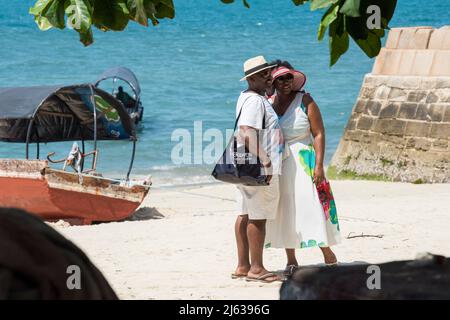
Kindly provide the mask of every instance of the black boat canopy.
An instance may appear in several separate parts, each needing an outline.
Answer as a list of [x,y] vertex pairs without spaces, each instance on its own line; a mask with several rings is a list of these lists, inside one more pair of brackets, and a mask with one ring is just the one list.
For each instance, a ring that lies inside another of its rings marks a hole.
[[115,78],[122,80],[128,83],[134,92],[138,100],[139,100],[140,95],[141,91],[139,83],[136,77],[133,72],[129,69],[125,67],[115,67],[106,70],[102,73],[100,77],[96,80],[95,84],[96,88],[100,82],[106,79]]
[[[22,87],[14,88],[0,88],[0,141],[13,142],[48,142],[82,140],[110,140],[129,139],[135,136],[134,125],[127,112],[119,101],[104,91],[89,84],[81,84],[83,85]],[[93,122],[96,115],[97,121]]]

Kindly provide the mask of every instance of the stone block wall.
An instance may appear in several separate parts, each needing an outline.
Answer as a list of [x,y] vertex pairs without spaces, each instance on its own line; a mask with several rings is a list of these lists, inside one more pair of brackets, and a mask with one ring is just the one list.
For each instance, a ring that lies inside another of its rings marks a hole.
[[435,29],[428,27],[416,27],[414,28],[395,28],[390,31],[386,44],[375,61],[372,73],[365,76],[363,84],[342,138],[330,164],[338,173],[344,171],[359,175],[372,175],[381,176],[389,180],[411,182],[450,182],[450,27]]

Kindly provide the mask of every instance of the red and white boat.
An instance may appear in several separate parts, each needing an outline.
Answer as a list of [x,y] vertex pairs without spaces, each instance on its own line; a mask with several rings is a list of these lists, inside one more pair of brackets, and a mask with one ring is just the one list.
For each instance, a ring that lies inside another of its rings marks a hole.
[[[0,88],[0,141],[25,143],[25,159],[0,159],[0,206],[20,208],[51,221],[62,219],[74,224],[89,224],[93,222],[122,220],[130,216],[142,202],[149,191],[150,183],[132,184],[129,178],[133,163],[136,147],[135,125],[123,105],[111,95],[89,83],[84,85],[16,88]],[[133,144],[131,159],[126,178],[122,180],[107,179],[96,171],[98,153],[97,140],[124,140],[130,140]],[[40,159],[39,144],[60,141],[75,141],[68,157],[58,160],[51,159],[55,152],[50,153],[45,161]],[[29,159],[29,147],[32,143],[36,145],[36,159]],[[93,141],[93,151],[85,153],[85,144],[87,140]],[[86,158],[92,155],[92,165],[85,171]],[[82,151],[78,147],[78,140],[82,145]],[[58,163],[62,164],[57,168],[53,167]]]

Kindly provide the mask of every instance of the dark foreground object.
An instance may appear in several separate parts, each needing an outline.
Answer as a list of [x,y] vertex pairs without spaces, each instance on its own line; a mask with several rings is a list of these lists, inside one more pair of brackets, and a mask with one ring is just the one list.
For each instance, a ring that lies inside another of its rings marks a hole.
[[29,300],[42,299],[117,299],[116,295],[102,274],[79,248],[37,217],[18,209],[0,208],[0,299],[25,299]]
[[287,281],[283,284],[280,290],[280,300],[341,299],[360,299],[369,300],[390,299],[394,300],[411,299],[450,299],[450,258],[429,254],[420,259],[409,261],[398,261],[374,265],[367,264],[335,267],[317,267],[301,268]]

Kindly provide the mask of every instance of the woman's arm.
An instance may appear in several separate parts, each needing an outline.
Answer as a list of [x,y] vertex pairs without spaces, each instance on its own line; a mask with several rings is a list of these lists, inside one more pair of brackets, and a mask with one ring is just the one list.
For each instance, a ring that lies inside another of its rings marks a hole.
[[324,159],[325,143],[325,131],[321,114],[319,108],[313,99],[308,93],[303,96],[303,102],[307,109],[307,113],[311,128],[311,131],[314,138],[314,146],[316,157],[315,162],[314,177],[314,181],[317,186],[324,180],[324,170],[323,163]]

